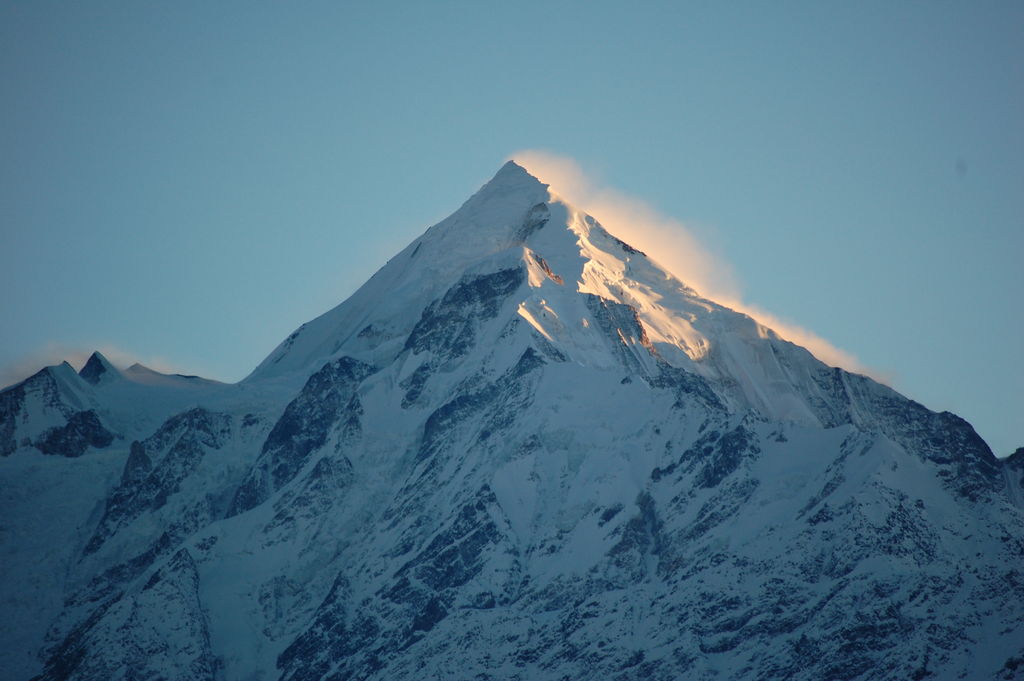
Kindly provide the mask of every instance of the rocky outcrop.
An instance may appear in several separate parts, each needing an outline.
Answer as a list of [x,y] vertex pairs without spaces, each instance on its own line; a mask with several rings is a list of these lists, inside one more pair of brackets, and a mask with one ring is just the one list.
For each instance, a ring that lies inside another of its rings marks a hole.
[[200,600],[199,577],[194,561],[188,551],[180,550],[162,567],[154,572],[144,585],[99,609],[62,642],[48,661],[42,674],[35,681],[81,681],[118,678],[134,679],[157,678],[169,681],[214,681],[218,665],[211,649],[206,617]]
[[229,514],[235,515],[255,507],[270,497],[272,493],[290,482],[308,462],[312,454],[324,446],[332,430],[337,427],[348,430],[350,436],[358,431],[361,408],[356,392],[361,382],[374,373],[377,368],[346,356],[325,365],[309,379],[300,393],[286,408],[265,441],[258,461],[236,492]]
[[93,410],[78,412],[72,415],[64,426],[51,428],[44,432],[34,444],[37,449],[45,454],[75,457],[83,455],[88,447],[103,448],[108,446],[114,441],[114,434],[105,428]]

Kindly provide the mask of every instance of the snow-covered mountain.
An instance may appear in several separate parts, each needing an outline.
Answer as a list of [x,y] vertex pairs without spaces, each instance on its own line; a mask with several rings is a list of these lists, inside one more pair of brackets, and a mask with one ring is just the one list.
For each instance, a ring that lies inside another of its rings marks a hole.
[[0,669],[11,679],[598,679],[1024,679],[1024,450],[1001,462],[962,418],[929,410],[866,377],[829,366],[750,318],[705,298],[603,227],[511,161],[453,215],[426,231],[341,305],[297,329],[237,386],[138,368],[119,371],[97,353],[78,374],[68,364],[49,368],[0,393],[0,605]]

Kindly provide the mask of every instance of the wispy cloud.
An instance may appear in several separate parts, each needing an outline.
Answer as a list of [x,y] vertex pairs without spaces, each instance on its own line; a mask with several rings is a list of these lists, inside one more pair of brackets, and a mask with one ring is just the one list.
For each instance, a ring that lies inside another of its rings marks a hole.
[[743,301],[739,278],[731,265],[704,245],[683,222],[662,215],[640,199],[601,185],[585,172],[574,159],[540,150],[521,150],[510,157],[551,187],[553,192],[595,217],[613,234],[652,256],[655,260],[682,281],[706,297],[752,317],[784,338],[806,348],[827,364],[870,375],[882,381],[885,377],[869,370],[851,353],[838,347],[811,331]]

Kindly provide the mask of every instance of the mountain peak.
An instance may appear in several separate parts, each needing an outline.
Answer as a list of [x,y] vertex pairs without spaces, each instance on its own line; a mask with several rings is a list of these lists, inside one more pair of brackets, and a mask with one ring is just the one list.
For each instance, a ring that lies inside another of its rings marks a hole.
[[96,385],[103,379],[118,375],[120,372],[98,351],[94,351],[78,374],[81,378],[91,384]]
[[495,175],[467,200],[460,212],[471,212],[487,204],[493,208],[496,203],[502,211],[507,211],[510,205],[528,204],[532,205],[549,199],[548,185],[537,178],[524,167],[513,160],[509,160],[499,169]]
[[547,187],[548,185],[544,183],[524,166],[513,159],[510,159],[502,166],[488,184],[499,183],[505,185],[542,186]]
[[[950,413],[935,413],[866,377],[827,366],[744,315],[703,298],[584,212],[558,198],[520,164],[510,161],[460,209],[409,244],[345,302],[290,334],[244,385],[225,385],[134,365],[107,384],[108,363],[96,352],[82,378],[66,362],[0,394],[0,479],[4,479],[1,598],[10,627],[0,627],[0,664],[18,678],[105,680],[122,668],[163,678],[413,679],[461,675],[543,678],[862,678],[877,668],[890,677],[1009,678],[1019,666],[1024,580],[1014,571],[1024,540],[1024,449],[1000,463],[968,424]],[[97,390],[85,380],[103,368]]]

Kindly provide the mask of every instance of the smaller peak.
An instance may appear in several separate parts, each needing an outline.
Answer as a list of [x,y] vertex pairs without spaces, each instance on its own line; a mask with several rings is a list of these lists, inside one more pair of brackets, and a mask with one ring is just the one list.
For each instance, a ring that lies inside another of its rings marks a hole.
[[84,380],[91,384],[96,385],[103,379],[115,376],[119,373],[115,367],[98,351],[94,351],[78,374]]
[[31,381],[39,377],[46,376],[53,378],[67,378],[77,376],[77,372],[68,361],[64,360],[58,364],[50,365],[45,367],[28,378],[27,381]]
[[153,386],[161,386],[169,388],[185,388],[204,389],[227,385],[216,380],[204,378],[200,376],[175,373],[164,373],[138,363],[136,363],[124,370],[122,375],[130,382]]
[[65,359],[58,364],[47,367],[44,370],[56,378],[62,378],[73,382],[77,377],[78,373],[72,365]]
[[74,382],[77,377],[77,372],[66,360],[61,363],[45,366],[29,376],[9,385],[0,386],[0,393],[20,388],[30,388],[48,384]]

